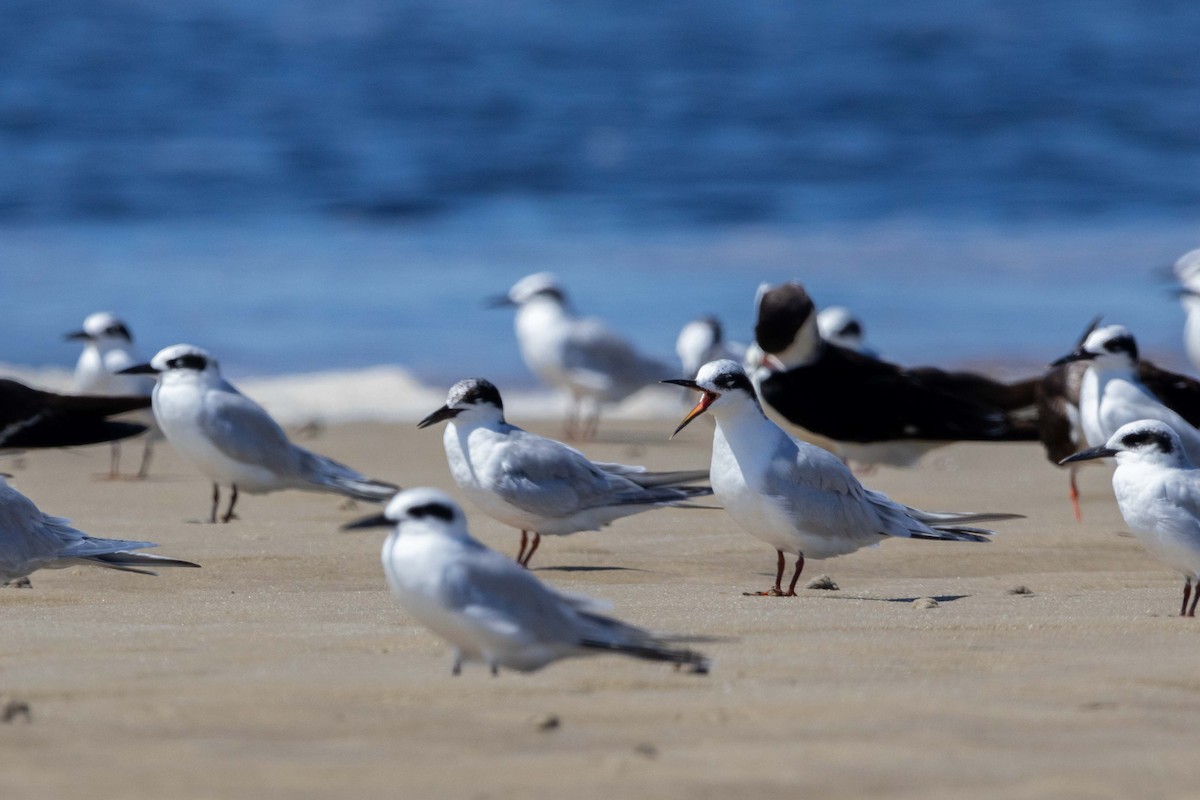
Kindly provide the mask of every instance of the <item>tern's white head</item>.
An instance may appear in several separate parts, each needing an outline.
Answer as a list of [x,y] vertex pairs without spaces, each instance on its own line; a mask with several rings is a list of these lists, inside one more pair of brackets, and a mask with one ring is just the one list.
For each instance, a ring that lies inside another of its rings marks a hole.
[[555,275],[549,272],[541,272],[526,276],[515,283],[508,293],[508,298],[511,303],[517,305],[522,305],[536,298],[543,299],[551,299],[560,303],[565,303],[565,293]]
[[1055,361],[1053,365],[1086,360],[1091,361],[1100,369],[1134,369],[1138,362],[1138,350],[1134,336],[1122,325],[1110,325],[1098,328],[1088,335],[1081,346],[1071,353]]
[[185,344],[178,344],[160,350],[148,363],[121,370],[119,374],[156,374],[162,384],[187,381],[192,382],[204,380],[220,380],[220,372],[218,362],[208,352],[196,346]]
[[817,356],[821,343],[821,336],[817,325],[815,305],[800,283],[794,281],[772,287],[765,283],[759,286],[756,298],[755,340],[764,352],[774,357],[786,367],[791,368],[811,362]]
[[723,330],[718,318],[710,315],[693,320],[684,325],[676,340],[676,352],[683,366],[685,372],[694,377],[702,363],[703,356],[711,351],[723,341]]
[[831,306],[821,310],[817,316],[817,324],[822,339],[838,346],[857,351],[861,351],[865,346],[863,327],[858,319],[845,306]]
[[418,428],[424,428],[441,421],[458,418],[470,422],[504,422],[502,399],[498,390],[491,382],[481,378],[472,378],[460,381],[452,386],[448,393],[446,404],[430,414],[418,423]]
[[1173,267],[1174,274],[1179,281],[1186,286],[1192,285],[1200,281],[1200,248],[1189,251],[1181,256],[1175,263]]
[[727,358],[705,364],[699,370],[694,380],[669,380],[664,382],[682,386],[701,393],[701,399],[676,428],[676,434],[694,419],[710,409],[717,418],[751,408],[761,411],[754,387],[740,364]]
[[81,330],[66,334],[67,339],[84,341],[91,345],[103,350],[116,346],[128,346],[132,341],[131,333],[123,321],[110,312],[97,312],[90,315],[84,320]]
[[430,533],[458,538],[469,537],[465,516],[460,506],[446,493],[430,487],[418,487],[399,492],[390,500],[383,513],[367,517],[345,525],[345,530],[395,526],[397,535],[403,536],[407,534]]
[[1144,463],[1175,467],[1191,467],[1181,440],[1175,430],[1162,421],[1145,419],[1125,424],[1116,431],[1104,445],[1086,450],[1064,459],[1064,463],[1108,457],[1116,457],[1118,465],[1130,463]]

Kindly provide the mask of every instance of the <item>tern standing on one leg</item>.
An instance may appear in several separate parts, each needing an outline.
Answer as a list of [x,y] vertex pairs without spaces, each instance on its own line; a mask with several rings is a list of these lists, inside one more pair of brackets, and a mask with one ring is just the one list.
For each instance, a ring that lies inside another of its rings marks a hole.
[[[498,521],[521,530],[522,538],[517,561],[527,567],[543,535],[564,535],[601,528],[622,517],[712,494],[710,487],[682,485],[707,479],[707,471],[647,472],[643,467],[590,461],[581,452],[559,442],[533,434],[504,421],[502,397],[494,385],[483,379],[466,379],[450,388],[446,404],[423,419],[420,428],[449,419],[444,435],[446,455],[454,481],[481,510]],[[533,532],[532,545],[526,550],[528,532]]]
[[[676,433],[705,411],[711,411],[716,421],[710,474],[714,495],[741,527],[777,549],[777,573],[773,588],[757,595],[792,596],[806,559],[822,559],[847,554],[890,537],[979,542],[986,542],[990,530],[962,526],[963,522],[1013,518],[1020,515],[921,511],[895,502],[882,493],[865,489],[845,464],[830,452],[793,438],[765,417],[748,377],[738,363],[726,360],[705,364],[694,380],[665,380],[701,393],[701,400],[676,428]],[[787,591],[781,587],[787,552],[797,556],[796,567]]]
[[[135,349],[129,328],[124,322],[109,312],[96,312],[86,318],[81,329],[66,335],[67,340],[82,340],[85,344],[77,363],[74,375],[75,390],[81,394],[95,395],[150,397],[155,384],[152,377],[144,375],[121,375],[120,371],[144,362]],[[154,442],[161,438],[161,433],[155,428],[152,412],[144,412],[145,416],[137,419],[150,427],[144,443],[141,464],[135,477],[144,479],[148,474]],[[113,442],[109,477],[113,479],[119,477],[120,444]]]
[[61,568],[79,565],[91,565],[131,572],[154,575],[151,567],[196,567],[200,565],[181,560],[129,551],[155,547],[155,543],[97,538],[71,527],[69,520],[45,514],[30,500],[8,484],[4,478],[0,476],[0,585],[18,579],[44,568]]
[[388,584],[399,603],[420,623],[454,645],[453,675],[459,675],[463,661],[485,663],[495,676],[501,667],[528,673],[565,657],[614,653],[690,666],[697,672],[707,671],[708,660],[698,653],[671,645],[684,639],[660,636],[601,614],[606,605],[588,598],[556,592],[506,557],[484,546],[469,534],[461,508],[445,494],[432,488],[416,488],[397,494],[382,514],[348,524],[345,529],[393,527],[383,546],[381,558]]
[[1200,593],[1200,472],[1189,459],[1179,435],[1168,424],[1155,420],[1139,420],[1127,424],[1118,429],[1107,442],[1064,459],[1064,464],[1115,456],[1118,465],[1113,475],[1113,488],[1123,519],[1144,547],[1159,560],[1182,573],[1185,579],[1180,616],[1194,616]]
[[[1119,428],[1128,423],[1144,419],[1157,419],[1167,424],[1175,431],[1192,463],[1200,463],[1200,431],[1187,422],[1180,412],[1164,404],[1139,376],[1139,358],[1137,344],[1131,333],[1122,325],[1109,325],[1093,331],[1076,350],[1054,362],[1055,366],[1081,361],[1089,363],[1080,388],[1079,407],[1083,432],[1088,444],[1095,447],[1105,444]],[[1189,416],[1195,414],[1195,399],[1185,395],[1182,400],[1193,408],[1181,407]]]
[[397,485],[371,479],[342,464],[291,443],[281,428],[264,409],[222,378],[217,362],[207,351],[181,343],[167,348],[156,354],[150,363],[123,370],[127,374],[156,373],[159,379],[153,393],[153,408],[157,422],[167,439],[180,454],[214,482],[211,522],[217,522],[220,483],[231,484],[231,499],[221,522],[230,522],[240,489],[255,495],[288,489],[337,493],[357,499],[380,502],[396,494]]
[[567,438],[594,438],[602,404],[619,402],[646,386],[656,383],[666,367],[662,362],[641,355],[631,344],[597,319],[579,317],[571,310],[564,291],[553,274],[545,272],[527,276],[516,283],[507,294],[491,301],[494,307],[517,306],[515,328],[522,359],[536,376],[550,386],[567,390],[572,398],[565,431]]

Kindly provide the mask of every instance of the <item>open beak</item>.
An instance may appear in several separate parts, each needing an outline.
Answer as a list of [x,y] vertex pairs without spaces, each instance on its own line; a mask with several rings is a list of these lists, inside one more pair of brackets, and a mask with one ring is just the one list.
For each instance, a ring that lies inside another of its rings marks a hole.
[[1058,465],[1064,465],[1069,463],[1115,456],[1118,451],[1109,448],[1105,446],[1099,446],[1082,451],[1062,459]]
[[1098,355],[1081,349],[1078,349],[1070,353],[1053,361],[1050,365],[1052,367],[1060,366],[1072,362],[1095,359]]
[[388,519],[383,513],[367,516],[343,525],[341,529],[345,531],[367,529],[381,527],[388,527],[396,525],[393,521]]
[[86,332],[82,330],[79,330],[68,333],[64,335],[64,340],[70,341],[75,340],[90,340],[92,337]]
[[117,371],[117,374],[129,375],[140,374],[157,374],[161,371],[151,366],[148,362],[130,367]]
[[518,305],[507,295],[495,295],[485,300],[485,307],[490,308],[501,308],[514,307]]
[[461,413],[462,409],[455,409],[448,406],[444,405],[421,420],[417,425],[420,430],[441,421],[452,419]]
[[683,379],[668,379],[660,382],[677,385],[702,393],[702,397],[695,407],[689,412],[673,432],[671,438],[677,434],[694,419],[704,413],[719,395],[708,391],[699,386],[695,381]]

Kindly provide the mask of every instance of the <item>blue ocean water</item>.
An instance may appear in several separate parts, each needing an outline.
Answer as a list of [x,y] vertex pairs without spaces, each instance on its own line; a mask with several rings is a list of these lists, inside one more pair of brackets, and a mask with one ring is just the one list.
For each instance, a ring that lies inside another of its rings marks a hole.
[[1038,365],[1062,351],[1095,312],[1130,325],[1152,354],[1179,365],[1181,313],[1167,294],[1161,270],[1200,240],[1200,71],[1192,54],[1200,33],[1200,6],[1182,2],[946,2],[790,4],[702,0],[653,4],[606,0],[566,4],[549,0],[301,1],[0,0],[0,361],[70,365],[76,352],[59,339],[89,312],[106,307],[127,316],[147,350],[182,340],[209,346],[233,374],[280,373],[400,362],[435,384],[473,373],[527,384],[505,312],[483,310],[481,301],[530,271],[558,271],[583,312],[599,314],[666,359],[679,326],[698,313],[719,313],[734,337],[748,338],[757,283],[802,278],[819,302],[851,305],[884,355],[909,363]]

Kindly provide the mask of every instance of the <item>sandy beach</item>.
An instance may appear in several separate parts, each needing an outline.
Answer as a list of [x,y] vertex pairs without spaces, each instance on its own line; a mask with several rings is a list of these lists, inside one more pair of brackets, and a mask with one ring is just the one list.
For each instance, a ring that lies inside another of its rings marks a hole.
[[[387,593],[378,559],[383,532],[341,533],[337,528],[371,507],[344,508],[340,497],[292,492],[242,499],[235,524],[208,526],[209,484],[163,445],[150,482],[103,481],[108,447],[30,454],[3,467],[39,506],[96,535],[157,541],[163,554],[198,561],[204,569],[166,571],[157,578],[84,568],[35,573],[31,589],[0,589],[0,708],[13,701],[29,706],[0,727],[0,798],[87,798],[562,797],[1081,798],[1194,798],[1200,775],[1194,719],[1200,710],[1200,620],[1176,618],[1182,580],[1144,554],[1125,530],[1108,487],[1110,468],[1082,472],[1085,523],[1075,524],[1066,497],[1066,476],[1047,464],[1038,445],[954,445],[931,454],[917,471],[878,470],[866,484],[924,508],[1019,511],[1028,518],[1001,524],[991,545],[897,541],[831,561],[810,561],[804,580],[828,573],[840,591],[806,590],[791,600],[742,596],[771,583],[775,554],[719,511],[667,510],[623,520],[606,531],[545,540],[534,562],[539,577],[559,588],[610,599],[618,616],[650,628],[724,638],[702,646],[715,660],[710,676],[685,675],[662,665],[612,657],[566,660],[535,674],[492,677],[476,664],[454,679],[448,646],[411,622]],[[331,426],[304,444],[384,479],[451,489],[438,431],[417,431],[410,423]],[[699,423],[668,443],[672,421],[609,423],[588,455],[665,469],[707,466],[711,425]],[[492,547],[514,554],[518,535],[467,507],[474,533]],[[126,447],[128,469],[141,447]],[[555,424],[530,427],[555,435]]]

